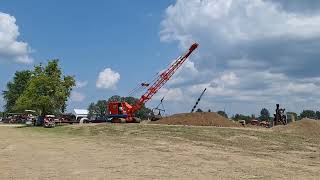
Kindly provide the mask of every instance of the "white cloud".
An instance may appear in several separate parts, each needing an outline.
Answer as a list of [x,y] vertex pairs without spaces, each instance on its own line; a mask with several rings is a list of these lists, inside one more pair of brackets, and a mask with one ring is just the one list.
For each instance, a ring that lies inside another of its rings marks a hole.
[[[220,101],[223,105],[241,103],[234,107],[233,112],[245,112],[260,111],[252,107],[274,106],[275,103],[283,104],[298,111],[305,107],[300,103],[303,99],[310,106],[319,107],[320,103],[318,102],[320,83],[320,73],[317,68],[320,64],[318,60],[320,44],[320,7],[314,7],[312,13],[304,14],[303,6],[299,6],[299,12],[285,10],[278,1],[258,0],[177,0],[174,4],[168,7],[165,13],[165,17],[161,23],[162,29],[160,33],[160,40],[164,42],[178,42],[180,48],[184,49],[189,47],[194,42],[198,42],[200,46],[191,58],[192,65],[189,69],[184,66],[173,78],[169,84],[182,90],[184,99],[197,97],[203,88],[208,88],[207,95],[205,100],[208,106],[217,107]],[[301,3],[308,3],[304,1],[295,1]]]
[[160,89],[158,93],[155,95],[153,99],[156,100],[161,100],[164,96],[166,100],[167,101],[179,101],[183,100],[183,93],[181,89],[179,88],[173,88],[169,89],[167,88],[164,88]]
[[233,72],[227,72],[229,73],[225,73],[221,76],[221,80],[226,84],[231,85],[235,85],[239,84],[239,79],[235,73]]
[[74,102],[81,102],[85,100],[86,96],[83,94],[79,92],[75,91],[74,90],[71,94],[71,100]]
[[241,41],[263,39],[273,37],[289,36],[312,37],[318,36],[320,32],[320,23],[314,23],[320,21],[320,16],[307,16],[290,13],[281,10],[277,4],[272,2],[261,0],[177,0],[176,4],[168,7],[166,11],[166,18],[162,23],[163,29],[161,32],[161,40],[166,41],[178,40],[183,45],[189,45],[185,41],[195,40],[200,34],[196,33],[204,33],[204,35],[211,31],[211,36],[207,37],[208,41],[218,41],[223,38],[228,43],[234,43]]
[[116,87],[116,85],[120,79],[120,74],[117,72],[116,72],[109,68],[105,68],[102,72],[99,73],[98,81],[97,79],[96,86],[97,88],[108,89],[115,89]]
[[82,81],[78,80],[77,82],[76,80],[76,88],[82,88],[87,86],[88,85],[88,81]]
[[184,83],[188,81],[193,80],[193,78],[195,78],[199,75],[199,71],[196,68],[194,62],[190,61],[186,61],[184,65],[182,65],[182,66],[176,73],[168,83],[168,84],[173,85]]
[[29,64],[33,62],[33,59],[30,57],[31,49],[28,44],[29,43],[19,41],[17,40],[19,35],[20,35],[19,28],[16,23],[16,21],[15,17],[11,16],[8,14],[0,12],[0,60],[7,61],[13,61],[18,63]]

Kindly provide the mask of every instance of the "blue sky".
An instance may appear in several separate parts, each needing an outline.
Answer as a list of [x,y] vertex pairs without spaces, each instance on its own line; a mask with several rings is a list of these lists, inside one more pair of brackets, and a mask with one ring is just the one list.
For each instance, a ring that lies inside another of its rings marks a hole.
[[33,65],[58,57],[66,74],[75,76],[78,83],[69,102],[69,110],[76,107],[85,109],[90,102],[107,98],[115,94],[126,96],[137,85],[149,79],[184,51],[194,41],[200,43],[199,49],[173,78],[147,105],[151,107],[155,106],[163,96],[167,96],[165,105],[170,113],[189,112],[203,88],[209,88],[199,107],[216,111],[225,109],[229,114],[239,113],[256,114],[265,107],[272,111],[276,103],[280,103],[290,111],[300,112],[304,109],[318,110],[320,90],[320,74],[318,70],[320,51],[320,2],[315,0],[201,0],[163,0],[159,1],[141,0],[134,1],[126,0],[64,1],[60,0],[52,1],[31,0],[27,1],[9,0],[0,0],[0,7],[0,40],[0,86],[2,91],[15,71],[33,67]]
[[[34,63],[28,65],[9,62],[1,62],[0,70],[1,72],[0,83],[2,88],[9,79],[11,79],[16,70],[31,68],[34,64],[54,58],[60,58],[62,66],[66,74],[75,75],[78,81],[88,81],[87,86],[78,91],[87,95],[86,101],[80,102],[74,102],[70,105],[74,107],[86,107],[89,101],[95,101],[99,99],[107,98],[113,94],[127,95],[131,88],[134,88],[137,84],[151,76],[171,60],[167,57],[176,57],[180,52],[174,44],[161,43],[159,39],[160,23],[159,23],[164,15],[164,10],[173,1],[156,1],[140,0],[134,2],[122,0],[111,0],[109,1],[97,0],[93,3],[88,1],[43,1],[39,0],[29,1],[5,1],[1,1],[0,12],[7,13],[16,18],[16,23],[19,27],[20,35],[18,39],[22,41],[27,42],[34,52],[29,55],[34,59]],[[116,90],[107,90],[95,88],[96,80],[100,71],[107,67],[113,69],[121,74],[121,83],[118,84]]]

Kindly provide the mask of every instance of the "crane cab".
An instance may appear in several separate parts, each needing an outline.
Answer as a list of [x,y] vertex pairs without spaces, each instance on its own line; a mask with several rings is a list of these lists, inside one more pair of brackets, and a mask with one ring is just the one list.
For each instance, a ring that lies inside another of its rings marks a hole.
[[132,106],[126,102],[109,102],[108,105],[108,112],[109,112],[108,116],[111,120],[112,122],[116,123],[125,122],[130,123],[128,122],[133,122],[133,115],[129,112],[131,112]]

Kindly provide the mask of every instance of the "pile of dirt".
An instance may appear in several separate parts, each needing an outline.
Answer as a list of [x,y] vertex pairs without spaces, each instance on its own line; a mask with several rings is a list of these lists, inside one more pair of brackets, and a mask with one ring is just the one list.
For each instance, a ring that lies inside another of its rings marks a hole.
[[315,136],[320,137],[320,121],[316,120],[309,119],[305,118],[305,119],[291,123],[285,126],[277,126],[273,128],[273,130],[278,131],[290,133],[292,133],[304,135]]
[[159,120],[151,123],[156,124],[160,124],[177,125],[181,125],[200,126],[206,126],[227,127],[240,127],[240,125],[235,123],[234,123],[228,119],[216,113],[212,112],[199,112],[195,113],[190,113],[176,114]]

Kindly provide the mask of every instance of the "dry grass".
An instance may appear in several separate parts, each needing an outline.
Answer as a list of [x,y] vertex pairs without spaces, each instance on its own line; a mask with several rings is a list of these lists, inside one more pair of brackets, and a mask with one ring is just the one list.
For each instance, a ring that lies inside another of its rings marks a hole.
[[[59,179],[66,177],[73,179],[183,179],[293,179],[315,179],[320,176],[320,147],[319,136],[312,136],[286,131],[267,129],[233,128],[200,127],[186,126],[124,124],[98,124],[100,125],[64,126],[51,129],[37,128],[16,128],[0,127],[0,157],[0,172],[7,179],[18,179],[18,177],[46,179]],[[50,169],[55,173],[47,176],[44,169]],[[18,171],[29,167],[28,171]],[[27,163],[32,164],[30,168]]]

